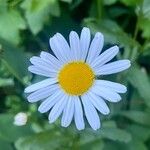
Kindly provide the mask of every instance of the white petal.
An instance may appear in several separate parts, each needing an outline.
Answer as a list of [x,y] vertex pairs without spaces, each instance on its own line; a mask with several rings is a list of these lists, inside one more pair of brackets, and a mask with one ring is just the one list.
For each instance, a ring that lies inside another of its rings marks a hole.
[[101,54],[101,55],[94,59],[94,60],[91,64],[92,67],[99,67],[110,61],[110,60],[116,56],[119,51],[119,50],[118,46],[114,46],[110,48]]
[[28,101],[32,103],[35,102],[37,102],[38,101],[46,98],[53,94],[55,90],[56,91],[58,89],[58,85],[56,84],[52,85],[51,85],[40,89],[34,92],[27,97]]
[[64,95],[60,90],[56,90],[52,95],[42,102],[38,109],[39,112],[44,113],[48,111],[59,101],[60,101],[60,100],[63,96]]
[[84,60],[85,60],[85,59],[87,55],[90,43],[91,36],[89,28],[84,27],[81,32],[80,40],[81,50],[82,54],[81,55],[81,59]]
[[77,33],[73,31],[71,31],[69,37],[70,42],[71,54],[72,55],[74,60],[80,60],[81,58],[81,49],[79,37]]
[[75,107],[75,111],[74,114],[75,112],[74,117],[76,126],[78,130],[83,130],[85,127],[85,125],[83,117],[83,111],[81,103],[79,97],[75,97],[74,100]]
[[28,69],[29,71],[35,74],[47,77],[56,77],[57,73],[56,75],[56,72],[52,72],[48,70],[44,70],[36,66],[32,65],[33,66],[29,66]]
[[109,88],[109,89],[118,93],[124,93],[128,90],[127,89],[124,85],[117,83],[109,81],[103,80],[97,80],[96,79],[95,84],[101,86],[102,87]]
[[121,99],[120,95],[115,92],[110,90],[110,89],[103,87],[95,85],[91,88],[91,90],[92,92],[98,95],[111,102],[117,102],[121,100]]
[[68,46],[66,41],[63,36],[59,33],[55,34],[51,39],[50,37],[50,44],[51,48],[58,59],[63,62],[69,62],[67,61],[71,58],[69,58],[70,50],[69,46]]
[[103,99],[99,96],[98,96],[95,94],[91,92],[87,93],[87,96],[91,97],[89,98],[92,103],[96,109],[100,111],[102,114],[106,115],[110,113],[110,111],[107,105]]
[[72,97],[73,96],[70,96],[67,102],[67,104],[65,108],[64,109],[64,110],[62,117],[61,124],[64,128],[65,127],[69,126],[72,120],[74,112],[74,101]]
[[118,61],[117,61],[103,65],[103,66],[95,68],[94,70],[97,76],[98,75],[105,75],[112,74],[123,71],[124,70],[128,69],[131,65],[129,60],[120,60]]
[[104,38],[102,34],[98,32],[95,34],[95,35],[94,39],[92,41],[90,46],[88,55],[87,60],[87,61],[89,64],[100,54],[103,47],[104,42]]
[[42,59],[43,60],[49,64],[51,66],[57,70],[60,69],[61,66],[63,65],[61,61],[60,61],[52,55],[49,53],[42,51],[40,55],[40,56]]
[[81,97],[83,105],[86,117],[91,127],[95,130],[99,129],[100,127],[100,120],[96,110],[93,105],[90,101],[88,96],[85,94]]
[[52,123],[56,121],[56,120],[61,114],[66,106],[68,99],[69,98],[68,95],[64,95],[54,106],[51,111],[48,118],[49,118],[49,123]]
[[43,70],[50,72],[57,72],[56,69],[55,69],[50,65],[39,57],[34,56],[30,58],[30,62],[37,67]]
[[57,82],[57,79],[55,78],[50,78],[46,79],[37,83],[31,85],[26,88],[25,89],[25,93],[30,93],[40,89],[48,86],[53,84]]

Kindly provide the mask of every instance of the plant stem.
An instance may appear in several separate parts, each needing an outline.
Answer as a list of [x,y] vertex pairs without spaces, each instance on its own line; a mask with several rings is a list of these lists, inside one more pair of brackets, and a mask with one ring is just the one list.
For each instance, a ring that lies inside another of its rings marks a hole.
[[141,18],[143,14],[142,9],[143,4],[141,4],[139,9],[139,13],[137,19],[137,21],[134,33],[133,39],[136,40],[138,33],[139,29],[139,25]]
[[103,13],[102,15],[103,9],[103,1],[101,0],[96,0],[97,10],[97,19],[100,20],[101,20]]

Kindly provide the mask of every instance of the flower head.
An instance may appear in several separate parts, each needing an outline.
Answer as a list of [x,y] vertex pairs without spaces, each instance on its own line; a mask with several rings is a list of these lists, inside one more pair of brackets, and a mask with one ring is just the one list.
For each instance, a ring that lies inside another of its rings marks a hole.
[[26,113],[20,112],[19,113],[15,115],[14,120],[14,125],[18,126],[22,126],[26,124],[27,122],[27,118],[28,118]]
[[120,84],[109,81],[103,80],[99,80],[95,77],[99,76],[112,74],[120,72],[130,67],[130,60],[120,60],[113,62],[108,62],[116,56],[119,51],[118,46],[114,46],[101,53],[103,47],[104,41],[104,37],[100,32],[96,33],[92,41],[90,31],[88,28],[84,27],[81,32],[80,39],[76,32],[71,31],[69,37],[69,45],[63,36],[59,33],[56,33],[50,40],[50,46],[55,55],[55,57],[49,53],[42,51],[39,58],[34,56],[30,59],[32,65],[27,69],[31,72],[35,74],[47,77],[47,79],[29,86],[25,90],[26,93],[31,93],[27,98],[29,102],[33,103],[38,101],[43,100],[41,104],[38,109],[42,113],[50,111],[48,119],[50,123],[53,123],[62,113],[61,124],[64,128],[65,127],[69,126],[74,117],[75,124],[78,130],[81,130],[85,128],[84,118],[84,114],[91,127],[95,130],[100,129],[100,120],[97,111],[98,111],[105,115],[109,114],[110,111],[105,101],[113,102],[117,102],[121,100],[119,93],[125,93],[127,90],[125,86]]

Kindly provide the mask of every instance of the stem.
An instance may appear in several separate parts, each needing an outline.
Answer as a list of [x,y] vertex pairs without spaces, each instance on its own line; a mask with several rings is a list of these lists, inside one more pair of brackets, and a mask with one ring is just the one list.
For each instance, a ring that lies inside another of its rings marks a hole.
[[139,29],[139,25],[141,18],[143,14],[142,9],[143,4],[141,4],[139,10],[140,8],[139,12],[136,25],[134,33],[133,39],[136,40],[138,33]]
[[100,20],[101,20],[102,16],[103,8],[103,1],[101,0],[96,0],[97,10],[97,19]]

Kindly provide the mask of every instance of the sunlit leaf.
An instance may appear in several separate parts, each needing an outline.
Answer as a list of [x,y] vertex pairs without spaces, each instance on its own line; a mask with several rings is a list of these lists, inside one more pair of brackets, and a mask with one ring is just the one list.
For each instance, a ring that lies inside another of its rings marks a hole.
[[138,90],[138,92],[143,99],[145,101],[146,105],[150,107],[150,92],[149,94],[150,88],[150,82],[148,76],[146,72],[141,70],[138,66],[134,66],[128,71],[128,75],[127,77],[129,81],[132,85],[134,87]]
[[34,0],[28,1],[30,0],[26,0],[22,3],[22,7],[25,11],[25,15],[31,31],[32,31],[33,34],[37,34],[42,28],[45,22],[49,19],[50,15],[59,16],[60,14],[59,6],[58,4],[58,0],[43,0],[45,1]]
[[63,140],[63,139],[58,133],[53,131],[54,132],[50,131],[46,131],[44,132],[38,133],[29,137],[24,137],[19,139],[15,144],[15,145],[17,149],[18,150],[40,150],[44,148],[44,150],[46,150],[60,148],[61,140]]
[[26,27],[25,21],[24,20],[20,14],[17,10],[10,9],[9,11],[2,13],[0,13],[0,37],[5,39],[13,43],[18,44],[20,40],[20,36],[19,31],[25,29]]

